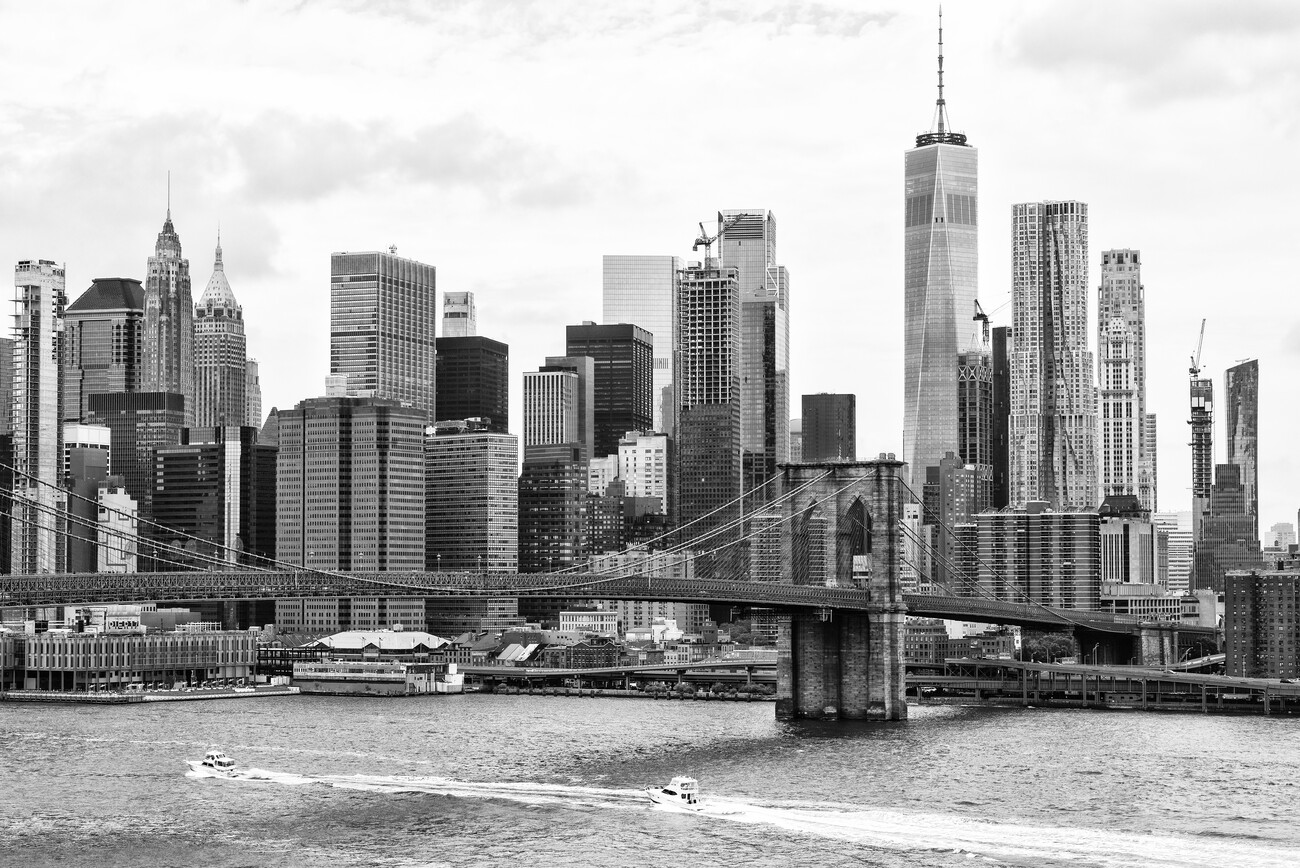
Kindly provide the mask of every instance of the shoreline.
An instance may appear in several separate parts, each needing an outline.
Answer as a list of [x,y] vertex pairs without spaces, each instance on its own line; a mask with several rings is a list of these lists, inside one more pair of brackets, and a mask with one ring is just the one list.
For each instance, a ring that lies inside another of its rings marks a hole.
[[188,691],[117,692],[109,693],[82,693],[28,690],[14,690],[0,692],[0,702],[29,703],[56,703],[98,705],[131,705],[155,702],[199,701],[267,698],[300,695],[298,687],[276,685],[237,692],[234,688]]

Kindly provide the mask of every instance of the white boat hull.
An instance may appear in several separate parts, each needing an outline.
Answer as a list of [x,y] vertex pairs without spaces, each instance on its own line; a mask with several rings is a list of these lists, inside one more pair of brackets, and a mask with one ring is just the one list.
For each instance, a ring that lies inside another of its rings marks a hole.
[[652,802],[665,807],[694,812],[703,810],[703,806],[700,802],[690,803],[678,797],[670,797],[662,793],[660,789],[647,786],[644,791]]

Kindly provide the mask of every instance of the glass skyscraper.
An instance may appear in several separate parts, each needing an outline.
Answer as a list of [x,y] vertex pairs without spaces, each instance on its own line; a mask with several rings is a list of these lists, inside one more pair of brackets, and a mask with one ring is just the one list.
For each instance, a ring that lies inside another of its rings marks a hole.
[[1012,215],[1013,259],[1013,349],[1011,353],[1010,504],[1021,508],[1031,501],[1045,501],[1055,511],[1093,509],[1099,505],[1096,463],[1097,405],[1093,355],[1088,348],[1088,233],[1087,204],[1076,201],[1051,201],[1013,205]]
[[144,288],[139,280],[121,278],[97,278],[88,289],[67,308],[65,315],[64,421],[82,421],[89,411],[88,396],[94,394],[139,392],[141,387],[144,308]]
[[965,135],[950,131],[942,89],[942,56],[935,128],[916,137],[916,147],[905,154],[904,224],[904,407],[903,460],[908,464],[913,492],[919,497],[928,466],[937,466],[946,452],[959,449],[958,355],[981,348],[980,330],[975,320],[978,276],[977,150],[969,145]]
[[604,255],[603,260],[603,301],[602,320],[607,323],[628,323],[637,325],[651,333],[653,344],[653,425],[656,431],[673,435],[675,397],[672,393],[675,366],[673,330],[676,276],[682,265],[680,258],[672,256],[623,255]]
[[648,431],[653,424],[653,335],[642,327],[628,323],[598,325],[589,322],[579,325],[569,325],[566,329],[566,351],[569,357],[591,357],[594,365],[594,457],[618,455],[620,441],[629,431]]
[[345,377],[347,394],[407,402],[423,411],[429,421],[435,421],[435,333],[437,314],[435,291],[435,267],[389,253],[367,252],[363,253],[335,253],[331,257],[330,375]]
[[1258,448],[1257,440],[1258,426],[1259,360],[1249,360],[1227,369],[1225,373],[1226,429],[1227,461],[1239,467],[1245,511],[1253,519],[1256,537],[1258,534]]

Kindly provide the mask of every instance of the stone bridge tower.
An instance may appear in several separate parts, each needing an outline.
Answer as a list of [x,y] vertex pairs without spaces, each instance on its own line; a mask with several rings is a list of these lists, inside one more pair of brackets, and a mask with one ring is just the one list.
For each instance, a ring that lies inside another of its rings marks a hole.
[[777,694],[777,717],[897,720],[906,718],[903,624],[906,610],[900,580],[903,489],[902,464],[891,455],[875,461],[783,465],[778,496],[791,495],[781,503],[781,581],[795,584],[858,588],[867,592],[871,610],[791,614],[780,619]]

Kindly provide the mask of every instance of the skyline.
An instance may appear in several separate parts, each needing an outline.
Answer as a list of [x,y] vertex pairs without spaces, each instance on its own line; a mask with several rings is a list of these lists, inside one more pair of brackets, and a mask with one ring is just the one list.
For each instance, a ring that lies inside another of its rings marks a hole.
[[[436,266],[440,292],[475,291],[481,334],[511,345],[511,385],[564,349],[564,326],[600,319],[602,254],[678,256],[689,261],[698,223],[725,209],[770,208],[782,225],[780,262],[791,271],[791,395],[840,391],[858,395],[859,455],[902,454],[903,155],[931,125],[935,98],[936,10],[886,3],[863,12],[842,5],[585,9],[557,4],[463,4],[427,13],[394,3],[373,14],[360,5],[248,7],[217,3],[198,10],[92,7],[67,22],[38,7],[0,6],[21,31],[60,33],[58,52],[24,39],[0,64],[24,89],[6,95],[4,183],[12,207],[0,209],[0,257],[66,262],[70,303],[98,277],[142,278],[166,208],[166,171],[172,170],[171,214],[188,260],[206,263],[220,224],[227,275],[245,311],[249,351],[261,368],[265,411],[324,394],[329,365],[329,253],[398,247],[398,255]],[[1011,206],[1017,202],[1076,199],[1090,206],[1089,337],[1094,337],[1101,250],[1141,249],[1148,310],[1149,411],[1159,416],[1160,510],[1191,508],[1186,370],[1202,317],[1208,318],[1202,366],[1222,395],[1225,370],[1245,357],[1261,360],[1260,526],[1294,520],[1300,460],[1284,453],[1282,433],[1297,422],[1285,388],[1300,355],[1300,314],[1285,309],[1286,250],[1254,237],[1279,213],[1276,181],[1254,182],[1236,167],[1278,164],[1296,122],[1292,96],[1300,63],[1287,55],[1300,10],[1278,3],[1187,9],[1169,4],[1079,9],[950,1],[945,7],[945,95],[951,120],[980,149],[980,301],[996,326],[1011,324]],[[730,87],[731,77],[760,57],[770,67],[759,88]],[[1215,462],[1227,461],[1224,410],[1215,419]],[[349,52],[349,43],[374,38],[392,47],[386,52]],[[161,38],[175,32],[208,34],[203,46]],[[520,433],[522,404],[514,402],[510,430]]]

